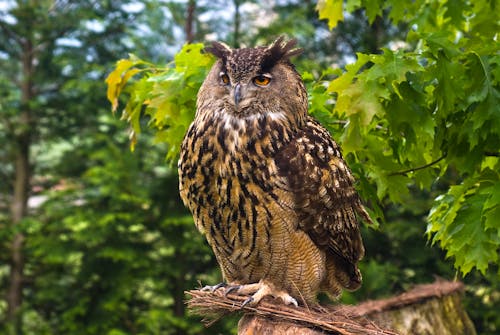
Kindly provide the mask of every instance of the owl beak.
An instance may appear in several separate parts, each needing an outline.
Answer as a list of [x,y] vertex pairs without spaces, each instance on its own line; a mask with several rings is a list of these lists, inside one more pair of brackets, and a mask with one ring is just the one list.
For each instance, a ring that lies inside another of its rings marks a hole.
[[242,96],[241,89],[241,85],[239,84],[237,84],[234,89],[234,99],[236,108],[241,100]]

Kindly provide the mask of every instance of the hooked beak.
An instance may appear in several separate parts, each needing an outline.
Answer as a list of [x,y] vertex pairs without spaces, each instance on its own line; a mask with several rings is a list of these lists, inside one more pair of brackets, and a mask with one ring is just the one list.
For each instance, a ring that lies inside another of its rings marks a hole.
[[239,102],[240,102],[242,97],[241,90],[241,85],[239,84],[237,84],[234,89],[234,102],[236,107],[238,107]]

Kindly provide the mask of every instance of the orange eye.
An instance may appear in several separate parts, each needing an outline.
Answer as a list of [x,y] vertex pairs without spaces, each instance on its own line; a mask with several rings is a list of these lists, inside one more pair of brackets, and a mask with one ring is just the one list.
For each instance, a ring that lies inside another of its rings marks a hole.
[[222,83],[226,85],[230,83],[230,79],[229,79],[228,75],[222,72],[220,75],[220,76]]
[[266,86],[270,83],[271,79],[269,76],[260,75],[253,78],[253,83],[258,86]]

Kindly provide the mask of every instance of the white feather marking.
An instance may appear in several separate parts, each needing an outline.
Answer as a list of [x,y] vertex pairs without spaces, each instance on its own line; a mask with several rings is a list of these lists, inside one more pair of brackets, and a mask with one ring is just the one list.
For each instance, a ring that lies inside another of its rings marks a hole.
[[279,112],[271,112],[266,115],[269,116],[271,120],[275,121],[278,120],[284,120],[285,118],[285,114],[281,111],[277,111]]
[[[219,121],[222,125],[226,133],[226,138],[232,139],[226,143],[230,152],[233,152],[239,149],[240,145],[242,144],[240,136],[240,130],[255,124],[255,120],[263,116],[260,114],[251,114],[243,116],[238,116],[232,113],[230,113],[224,110],[219,110],[214,114],[215,119],[219,119]],[[279,120],[283,120],[286,118],[284,113],[280,111],[276,112],[270,112],[264,115],[274,121]]]

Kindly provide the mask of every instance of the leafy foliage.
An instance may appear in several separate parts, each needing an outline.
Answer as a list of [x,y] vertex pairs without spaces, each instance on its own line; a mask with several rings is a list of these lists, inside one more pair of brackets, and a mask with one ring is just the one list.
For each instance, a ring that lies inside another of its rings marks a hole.
[[[174,164],[184,131],[194,115],[197,90],[214,59],[202,52],[200,44],[186,45],[166,67],[154,63],[168,62],[180,47],[189,2],[147,0],[99,2],[7,1],[0,9],[0,142],[0,227],[0,334],[205,334],[234,332],[236,320],[226,320],[206,330],[184,310],[184,291],[199,284],[219,282],[220,274],[212,254],[178,197],[176,171],[165,163],[164,154]],[[497,334],[500,324],[496,306],[500,303],[499,258],[499,142],[498,83],[500,76],[498,41],[498,3],[482,0],[410,1],[324,0],[317,1],[279,1],[270,6],[263,1],[240,2],[238,40],[235,15],[219,15],[228,8],[224,2],[195,2],[193,22],[195,40],[218,39],[241,45],[265,44],[280,34],[296,37],[306,53],[295,61],[308,88],[311,113],[327,126],[341,146],[358,181],[358,189],[372,209],[372,216],[386,221],[376,229],[362,228],[367,254],[361,265],[364,278],[363,289],[342,296],[345,302],[390,295],[417,283],[431,281],[435,275],[454,278],[453,264],[466,276],[468,310],[480,334]],[[30,212],[15,228],[9,215],[18,134],[27,131],[32,137],[31,158]],[[6,300],[12,251],[10,243],[17,233],[26,236],[22,253],[25,259],[20,329],[6,321]],[[108,78],[108,97],[126,122],[117,122],[109,113],[103,79],[118,58],[132,51],[135,55],[119,61]],[[22,60],[32,54],[33,74],[23,79]],[[22,83],[32,83],[32,98],[24,103],[22,99]],[[20,112],[25,106],[33,112],[29,123],[23,124]],[[134,152],[127,151],[126,123]],[[154,141],[159,150],[148,150]],[[454,262],[442,261],[447,254]]]
[[[197,319],[186,316],[184,291],[197,286],[198,281],[213,282],[220,280],[207,246],[194,226],[177,193],[177,176],[174,170],[166,166],[162,152],[166,150],[128,152],[122,124],[109,115],[104,79],[117,54],[126,54],[133,46],[129,41],[137,37],[137,12],[131,13],[129,6],[137,7],[138,1],[98,2],[10,1],[0,5],[0,139],[3,144],[0,149],[0,300],[0,334],[193,334],[208,333]],[[10,213],[16,156],[21,149],[17,142],[20,133],[29,133],[32,141],[27,151],[30,159],[29,211],[20,223],[13,226]],[[15,234],[23,236],[22,254],[24,267],[20,273],[22,285],[22,306],[18,311],[19,321],[9,319],[7,310],[13,249],[11,243]],[[193,112],[194,108],[172,100],[163,104]],[[191,64],[177,62],[177,71],[189,72]],[[151,134],[144,131],[140,141],[151,145]],[[227,334],[231,327],[224,323],[214,329]],[[33,113],[24,123],[21,114],[24,108]],[[192,70],[187,76],[204,76],[200,71]],[[151,87],[165,88],[163,80],[160,84],[150,83]],[[152,95],[150,101],[162,103]],[[122,69],[132,65],[122,62]],[[187,103],[195,104],[189,96]]]
[[156,67],[132,55],[127,59],[119,60],[114,71],[110,73],[106,80],[108,87],[107,96],[112,105],[113,112],[118,108],[118,98],[125,86],[133,76],[139,73],[144,74],[141,78],[133,83],[130,89],[130,96],[123,111],[122,118],[127,120],[131,127],[130,133],[132,149],[134,148],[137,134],[141,133],[141,112],[150,118],[149,124],[157,130],[156,135],[156,141],[167,143],[169,147],[167,158],[172,162],[177,159],[181,141],[189,125],[194,117],[195,105],[195,96],[205,77],[210,66],[213,62],[213,58],[206,54],[201,53],[202,44],[188,44],[176,55],[173,63],[164,68]]
[[[184,316],[184,291],[189,287],[194,287],[200,279],[216,281],[210,274],[202,275],[215,266],[214,261],[208,256],[209,250],[201,235],[196,230],[188,213],[177,205],[179,196],[170,190],[175,188],[175,180],[164,166],[164,160],[159,152],[122,152],[127,140],[115,132],[123,129],[115,128],[94,139],[93,143],[81,144],[66,159],[76,159],[83,155],[87,157],[86,167],[73,177],[65,180],[43,205],[43,215],[30,222],[27,252],[36,262],[31,262],[29,291],[33,294],[34,311],[40,319],[50,320],[49,328],[55,333],[88,334],[124,334],[139,333],[146,334],[203,334],[202,324]],[[34,333],[38,333],[43,326],[37,324]],[[111,125],[118,121],[108,120]]]
[[466,179],[462,184],[450,187],[447,193],[439,196],[429,216],[430,222],[427,233],[433,235],[432,241],[440,243],[447,251],[449,256],[455,256],[455,266],[464,273],[468,273],[473,267],[477,267],[481,272],[485,273],[490,262],[494,263],[498,262],[498,254],[497,250],[500,244],[500,228],[498,224],[498,218],[500,214],[500,182],[498,172],[487,168],[481,171],[481,175]]
[[[498,213],[498,200],[495,192],[500,186],[498,177],[500,138],[500,118],[498,107],[500,97],[498,72],[499,46],[495,41],[499,26],[498,10],[490,1],[457,1],[433,2],[415,1],[405,9],[396,1],[362,3],[355,1],[347,1],[346,8],[364,8],[371,23],[387,9],[395,23],[406,21],[413,29],[408,33],[405,48],[396,50],[383,49],[380,55],[357,54],[356,62],[347,66],[344,74],[330,82],[328,91],[335,94],[336,102],[332,115],[350,120],[342,131],[341,140],[346,153],[362,163],[369,179],[375,183],[379,200],[387,196],[394,202],[401,202],[408,191],[408,184],[427,190],[447,171],[454,171],[456,186],[451,186],[448,192],[437,197],[429,218],[428,234],[434,243],[438,242],[447,252],[447,256],[455,258],[455,265],[465,275],[475,267],[485,274],[489,263],[497,263],[500,244],[500,224],[491,218]],[[338,13],[320,8],[320,13],[334,26],[339,19]],[[325,6],[331,6],[339,1],[325,1]]]
[[[499,168],[500,120],[497,110],[499,98],[498,66],[499,62],[498,45],[494,40],[498,25],[497,15],[491,2],[476,2],[473,7],[467,0],[459,3],[461,10],[456,9],[457,3],[417,1],[407,8],[402,8],[397,1],[383,3],[348,1],[345,8],[349,10],[364,9],[371,23],[387,9],[395,23],[403,21],[414,28],[408,33],[405,48],[393,49],[383,48],[381,54],[358,54],[355,62],[346,66],[345,72],[325,71],[314,84],[313,74],[305,74],[304,79],[312,83],[308,85],[312,112],[340,136],[343,149],[360,181],[360,193],[401,204],[409,193],[408,185],[415,185],[421,189],[430,189],[435,181],[451,169],[456,172],[455,182],[460,184],[449,189],[449,193],[438,196],[429,219],[428,233],[434,243],[438,243],[446,250],[449,257],[455,257],[455,266],[465,274],[475,267],[484,273],[489,263],[498,261],[500,227],[491,219],[499,208],[486,192],[499,188],[498,177],[493,172]],[[176,67],[165,70],[152,69],[140,80],[134,83],[124,113],[131,125],[134,134],[139,132],[139,114],[145,104],[145,114],[151,116],[150,125],[158,129],[158,139],[170,145],[168,159],[175,160],[180,139],[191,119],[194,108],[194,94],[211,62],[209,57],[200,53],[201,45],[186,46],[176,57]],[[124,83],[138,70],[131,66],[143,64],[140,60],[120,60],[114,72],[108,78],[108,97],[115,106]],[[328,19],[331,28],[343,19],[342,1],[319,1],[317,6],[320,17]],[[379,202],[373,202],[374,215],[383,219]],[[488,186],[482,188],[475,186],[485,175],[489,175]],[[328,109],[328,101],[334,97],[336,103]]]

